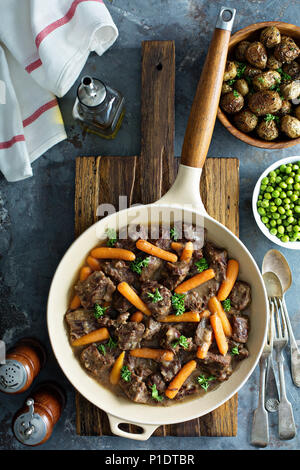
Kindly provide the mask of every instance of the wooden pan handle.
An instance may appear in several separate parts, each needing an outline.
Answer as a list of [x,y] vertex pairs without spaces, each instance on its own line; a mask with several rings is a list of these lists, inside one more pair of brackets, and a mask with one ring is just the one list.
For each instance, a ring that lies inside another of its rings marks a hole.
[[227,58],[228,46],[231,32],[231,28],[221,29],[217,26],[214,32],[210,45],[194,99],[189,117],[182,150],[181,160],[181,164],[192,167],[201,168],[203,167],[211,140],[217,113],[223,80],[224,72]]

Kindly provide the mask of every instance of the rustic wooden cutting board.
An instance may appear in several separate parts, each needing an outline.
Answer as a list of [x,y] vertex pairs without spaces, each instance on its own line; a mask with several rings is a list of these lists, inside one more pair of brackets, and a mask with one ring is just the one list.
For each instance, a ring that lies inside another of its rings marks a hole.
[[[76,159],[75,229],[76,237],[92,224],[98,220],[96,213],[98,205],[102,203],[112,203],[118,211],[119,195],[127,195],[129,205],[136,202],[150,203],[160,198],[169,188],[173,182],[179,165],[179,158],[174,158],[174,96],[175,74],[175,49],[173,41],[148,41],[142,43],[142,85],[141,108],[141,156],[116,157],[80,157]],[[231,158],[211,158],[206,161],[201,180],[201,194],[203,202],[209,214],[228,227],[234,233],[238,236],[239,218],[238,208],[239,194],[239,160]],[[159,427],[153,435],[160,436],[235,436],[237,432],[237,411],[238,401],[237,394],[217,409],[203,417],[183,423]],[[112,435],[106,414],[76,392],[77,433],[81,435]],[[135,426],[128,426],[129,432],[135,432]]]

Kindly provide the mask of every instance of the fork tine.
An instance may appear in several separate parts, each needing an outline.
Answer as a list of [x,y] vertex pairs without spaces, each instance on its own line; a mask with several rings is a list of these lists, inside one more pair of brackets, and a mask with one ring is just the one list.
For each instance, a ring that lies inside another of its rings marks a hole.
[[278,297],[278,302],[280,306],[281,316],[283,332],[283,336],[286,337],[287,337],[288,334],[286,320],[286,313],[281,299],[279,298]]
[[271,349],[272,351],[273,345],[274,327],[274,306],[272,302],[270,300],[269,322],[268,329],[268,342]]

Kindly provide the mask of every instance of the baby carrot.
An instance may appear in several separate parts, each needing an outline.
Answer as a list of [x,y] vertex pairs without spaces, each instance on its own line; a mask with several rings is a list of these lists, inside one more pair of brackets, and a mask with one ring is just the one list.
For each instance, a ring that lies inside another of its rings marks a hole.
[[136,311],[138,312],[133,313],[130,318],[130,321],[135,322],[136,322],[140,323],[143,319],[144,317],[142,312]]
[[177,394],[183,384],[196,368],[196,364],[197,365],[195,360],[191,360],[184,365],[168,386],[167,391],[166,389],[165,394],[169,399],[173,399]]
[[107,329],[108,328],[103,327],[103,328],[98,329],[91,332],[81,337],[76,339],[72,342],[72,346],[80,346],[95,342],[99,342],[109,338],[109,333]]
[[86,280],[91,273],[92,273],[92,269],[88,266],[83,266],[85,267],[82,267],[80,271],[80,275],[79,277],[80,281],[82,281]]
[[81,301],[78,295],[75,295],[72,300],[70,304],[70,309],[73,310],[74,310],[80,307],[81,303]]
[[215,313],[210,316],[210,321],[214,334],[218,348],[221,354],[224,355],[227,353],[228,349],[228,345],[225,334],[223,330],[222,323],[219,317],[216,313]]
[[160,318],[160,322],[199,322],[200,320],[200,315],[199,313],[194,311],[189,311],[191,312],[184,312],[183,314],[179,315],[169,315],[161,319]]
[[119,248],[105,247],[96,247],[98,248],[94,248],[91,252],[91,256],[97,259],[104,259],[108,258],[113,259],[120,259],[130,261],[134,261],[135,259],[135,254],[131,251]]
[[188,263],[189,263],[192,257],[193,253],[193,243],[189,241],[189,242],[185,243],[187,244],[185,245],[180,258],[181,261],[185,261]]
[[123,366],[125,355],[125,351],[123,351],[118,357],[115,362],[111,371],[110,376],[110,383],[114,385],[117,385],[120,379],[121,371],[121,370]]
[[118,284],[117,288],[120,293],[133,305],[139,310],[143,313],[149,316],[151,315],[151,312],[147,306],[129,285],[128,283],[124,281],[119,284]]
[[194,288],[215,277],[215,273],[213,269],[209,268],[185,281],[176,287],[175,292],[176,293],[181,294],[186,292]]
[[101,266],[98,260],[95,258],[91,256],[88,256],[86,260],[87,263],[93,271],[96,271],[101,269]]
[[136,243],[136,247],[141,251],[145,252],[149,254],[170,262],[176,262],[178,258],[175,254],[168,251],[162,249],[152,244],[145,240],[139,239]]
[[174,357],[174,353],[172,351],[168,350],[161,349],[143,348],[138,348],[130,351],[130,355],[136,357],[151,359],[158,361],[172,361]]
[[218,292],[217,297],[220,301],[227,299],[234,285],[238,275],[239,269],[239,264],[236,260],[230,259],[227,265],[226,276],[225,280],[222,283],[220,287]]

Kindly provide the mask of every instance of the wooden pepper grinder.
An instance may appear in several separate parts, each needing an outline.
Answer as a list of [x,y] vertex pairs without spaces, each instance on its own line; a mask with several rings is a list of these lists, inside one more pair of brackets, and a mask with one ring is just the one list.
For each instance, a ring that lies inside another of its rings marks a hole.
[[13,431],[16,438],[23,444],[30,446],[36,446],[44,443],[50,438],[54,427],[61,415],[65,402],[65,396],[63,390],[56,384],[48,382],[40,385],[26,401],[24,405],[16,414],[13,420]]
[[0,391],[9,394],[14,394],[21,393],[27,390],[44,365],[46,360],[46,353],[44,348],[36,339],[30,338],[23,338],[10,350],[8,352],[6,356],[5,364],[0,365]]

